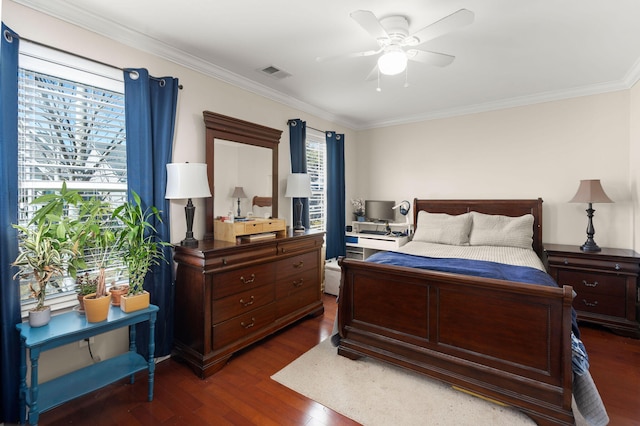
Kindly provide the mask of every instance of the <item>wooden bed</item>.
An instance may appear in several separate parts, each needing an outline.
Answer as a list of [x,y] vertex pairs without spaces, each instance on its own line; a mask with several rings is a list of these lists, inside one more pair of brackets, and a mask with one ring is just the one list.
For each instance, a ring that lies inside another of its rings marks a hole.
[[[340,260],[342,272],[338,312],[338,325],[341,338],[338,348],[339,354],[352,359],[368,356],[424,374],[471,392],[518,408],[540,425],[574,425],[572,409],[571,328],[572,287],[555,288],[381,264],[345,258]],[[530,213],[534,216],[533,249],[543,258],[542,235],[542,200],[424,200],[414,199],[414,224],[420,210],[435,213],[461,214],[469,211],[518,217]]]

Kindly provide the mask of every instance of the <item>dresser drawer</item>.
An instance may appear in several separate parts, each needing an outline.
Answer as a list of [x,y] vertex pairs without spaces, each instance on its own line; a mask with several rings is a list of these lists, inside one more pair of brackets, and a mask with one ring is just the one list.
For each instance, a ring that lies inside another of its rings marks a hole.
[[589,258],[584,256],[580,257],[565,256],[559,255],[550,255],[548,259],[551,266],[560,267],[572,267],[593,270],[600,270],[604,272],[638,274],[640,270],[640,264],[634,262],[616,261],[604,259],[599,259]]
[[242,251],[238,250],[232,253],[207,259],[205,267],[205,272],[213,272],[218,269],[240,265],[249,261],[258,260],[277,255],[277,249],[275,244],[264,247],[253,248]]
[[578,311],[617,317],[623,318],[626,316],[625,307],[625,301],[624,297],[618,297],[600,294],[582,294],[578,293],[573,302],[573,307]]
[[318,261],[318,253],[315,251],[308,253],[279,260],[276,264],[278,278],[298,275],[301,271],[307,271],[311,269],[315,269],[317,273]]
[[214,301],[212,305],[212,324],[217,324],[236,316],[246,313],[270,303],[274,300],[274,285],[266,285],[242,292]]
[[559,285],[570,285],[578,295],[596,295],[601,294],[616,297],[624,298],[626,295],[626,277],[612,274],[599,273],[571,270],[559,269],[557,273],[557,280]]
[[290,275],[286,277],[279,278],[276,285],[276,298],[280,299],[289,295],[307,288],[314,288],[319,291],[319,284],[317,274],[317,270],[311,269],[306,269],[294,275]]
[[319,289],[315,286],[304,286],[301,290],[281,299],[277,299],[277,314],[278,318],[288,315],[311,304],[318,301],[318,297]]
[[309,250],[320,247],[324,241],[317,238],[310,239],[306,238],[302,238],[300,239],[294,239],[289,241],[283,242],[278,242],[278,254],[287,254],[292,253],[298,251],[302,251]]
[[270,304],[233,318],[213,326],[213,351],[218,350],[230,344],[234,343],[251,334],[258,331],[262,328],[267,327],[275,321],[276,313],[272,304]]
[[273,285],[275,278],[275,263],[267,263],[216,274],[212,276],[213,284],[213,299],[219,299],[237,293],[265,285],[269,284]]

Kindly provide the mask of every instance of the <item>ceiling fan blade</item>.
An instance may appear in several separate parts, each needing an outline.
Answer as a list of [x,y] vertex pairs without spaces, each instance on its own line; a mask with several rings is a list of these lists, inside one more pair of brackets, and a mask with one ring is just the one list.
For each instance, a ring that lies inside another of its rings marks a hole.
[[416,49],[411,49],[407,51],[407,55],[408,59],[427,64],[442,67],[446,66],[452,63],[455,58],[455,56],[434,52],[418,50]]
[[371,11],[362,10],[358,10],[351,13],[350,16],[366,31],[376,40],[389,38],[389,37],[385,29],[383,28],[378,19]]
[[372,56],[382,52],[382,48],[377,50],[373,50],[336,55],[324,57],[316,57],[316,61],[319,62],[329,61],[339,59],[359,57],[363,57]]
[[452,31],[457,28],[471,24],[474,20],[474,13],[466,9],[461,9],[416,32],[407,38],[413,38],[417,39],[417,43],[413,43],[413,45],[418,45]]

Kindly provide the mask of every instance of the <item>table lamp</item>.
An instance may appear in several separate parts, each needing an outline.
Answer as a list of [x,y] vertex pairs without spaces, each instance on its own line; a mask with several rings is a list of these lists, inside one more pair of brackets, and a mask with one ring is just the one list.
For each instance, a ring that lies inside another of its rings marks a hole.
[[187,229],[185,239],[181,241],[181,246],[198,247],[198,242],[193,236],[193,224],[195,212],[195,207],[192,202],[192,198],[202,198],[211,197],[207,173],[207,164],[201,163],[166,163],[167,173],[167,183],[165,197],[167,199],[188,199],[185,210]]
[[592,207],[592,203],[614,203],[606,194],[603,189],[599,180],[581,180],[577,193],[575,195],[569,202],[574,203],[588,203],[588,207],[586,210],[588,216],[587,239],[585,243],[580,247],[582,251],[589,252],[598,252],[602,250],[595,242],[593,237],[594,237],[595,232],[593,224],[593,218],[595,210]]
[[293,198],[297,198],[296,209],[296,214],[297,218],[295,227],[294,228],[294,233],[304,233],[305,229],[302,223],[303,204],[300,198],[308,198],[312,196],[311,192],[310,175],[303,173],[293,173],[288,176],[285,197]]
[[247,198],[247,197],[244,192],[243,187],[235,187],[235,188],[232,194],[232,198],[237,198],[237,217],[241,217],[240,200],[242,198]]

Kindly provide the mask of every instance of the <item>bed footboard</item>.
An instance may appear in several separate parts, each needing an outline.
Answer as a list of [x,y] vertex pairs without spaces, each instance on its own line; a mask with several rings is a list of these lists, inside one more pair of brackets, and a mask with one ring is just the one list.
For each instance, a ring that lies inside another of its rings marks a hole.
[[554,288],[371,263],[349,259],[341,259],[342,277],[339,300],[338,317],[341,339],[338,354],[354,359],[368,356],[406,368],[518,408],[541,425],[573,425],[574,421],[571,405],[572,394],[571,345],[570,339],[572,287]]

